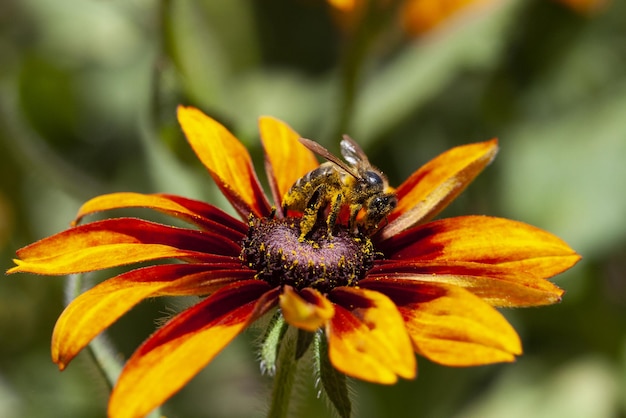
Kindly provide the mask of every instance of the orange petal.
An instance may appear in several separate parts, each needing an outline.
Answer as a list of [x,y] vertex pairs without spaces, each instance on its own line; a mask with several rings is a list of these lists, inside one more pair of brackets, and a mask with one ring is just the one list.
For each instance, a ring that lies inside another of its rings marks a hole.
[[132,218],[119,218],[90,223],[73,228],[36,242],[17,251],[19,260],[15,260],[17,266],[9,270],[8,273],[25,272],[53,275],[78,273],[97,270],[139,262],[167,258],[191,258],[200,259],[212,254],[238,256],[240,251],[239,245],[215,234],[194,230],[172,227]]
[[449,366],[473,366],[501,362],[510,362],[515,360],[515,356],[522,353],[521,342],[516,332],[501,314],[478,297],[461,288],[438,283],[386,281],[364,281],[363,286],[385,294],[395,303],[403,317],[417,352],[435,362]]
[[145,416],[152,410],[164,402],[180,389],[203,368],[231,341],[252,322],[276,304],[278,289],[270,290],[269,285],[259,280],[249,280],[223,288],[208,298],[178,315],[157,331],[139,347],[127,362],[111,395],[109,403],[109,417],[124,418]]
[[267,216],[270,212],[269,205],[260,185],[252,164],[251,157],[246,149],[225,127],[196,108],[178,106],[178,120],[190,144],[219,187],[240,215],[246,220],[251,212],[258,217]]
[[233,262],[229,263],[203,264],[176,264],[151,266],[130,271],[100,283],[79,296],[69,304],[58,319],[54,329],[52,340],[52,359],[63,370],[72,359],[94,338],[139,302],[150,297],[201,294],[207,294],[229,283],[252,278],[253,272],[236,268],[241,263]]
[[95,197],[81,206],[73,225],[77,225],[85,216],[102,211],[124,208],[149,208],[187,221],[206,229],[226,236],[230,239],[236,240],[241,239],[247,230],[247,226],[239,220],[233,218],[214,206],[198,201],[184,198],[179,196],[163,194],[143,194],[127,192],[123,193],[114,193]]
[[329,294],[329,298],[335,305],[335,315],[328,324],[326,331],[329,347],[329,357],[334,367],[347,375],[367,381],[384,384],[396,383],[398,376],[410,379],[416,376],[416,362],[410,339],[401,316],[393,302],[386,296],[378,292],[364,289],[340,287],[335,289]]
[[[383,279],[394,280],[399,282],[412,281],[448,284],[464,288],[481,298],[486,302],[494,306],[505,307],[517,307],[547,305],[559,302],[564,291],[552,283],[541,277],[536,277],[520,269],[515,265],[494,265],[466,262],[417,262],[387,263],[376,267],[368,274],[368,278],[360,282],[364,287],[369,280],[375,281]],[[551,259],[544,259],[545,264],[550,267]]]
[[[533,258],[564,258],[564,264],[555,268],[560,272],[572,266],[580,257],[562,240],[554,235],[536,227],[520,222],[502,218],[483,216],[462,216],[439,220],[414,228],[387,241],[382,248],[388,258],[400,260],[405,259],[426,261],[424,260],[466,261],[490,264],[517,263],[526,270],[530,269],[535,272]],[[558,273],[551,271],[551,276]]]
[[411,175],[396,191],[398,202],[396,209],[388,216],[389,224],[381,230],[380,239],[387,239],[414,225],[424,223],[431,219],[439,213],[467,187],[471,182],[494,158],[498,150],[497,139],[489,141],[461,146],[450,149],[429,162]]
[[325,324],[334,314],[334,309],[333,304],[318,291],[314,289],[306,288],[302,290],[299,295],[291,286],[283,286],[283,292],[279,297],[280,306],[285,320],[291,325],[307,331],[315,331]]
[[572,267],[581,258],[565,242],[550,233],[526,224],[506,219],[481,216],[465,216],[439,220],[414,228],[386,241],[381,249],[391,261],[381,263],[370,272],[370,277],[391,277],[446,282],[465,287],[498,306],[528,306],[558,302],[563,291],[545,280]]
[[259,127],[266,158],[266,169],[276,204],[279,209],[282,205],[282,198],[296,181],[310,171],[316,168],[319,164],[314,154],[299,142],[300,135],[288,125],[275,118],[264,116],[259,119]]

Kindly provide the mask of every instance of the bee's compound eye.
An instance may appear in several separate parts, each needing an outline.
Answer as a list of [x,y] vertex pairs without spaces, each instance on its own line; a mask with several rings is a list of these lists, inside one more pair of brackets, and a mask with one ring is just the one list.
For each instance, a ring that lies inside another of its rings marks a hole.
[[384,194],[386,195],[377,196],[372,199],[369,204],[369,209],[379,213],[383,213],[385,214],[395,208],[397,204],[397,199],[395,195],[391,194]]
[[373,186],[382,186],[383,184],[383,180],[380,175],[379,175],[373,171],[366,171],[363,176],[364,179],[368,185]]

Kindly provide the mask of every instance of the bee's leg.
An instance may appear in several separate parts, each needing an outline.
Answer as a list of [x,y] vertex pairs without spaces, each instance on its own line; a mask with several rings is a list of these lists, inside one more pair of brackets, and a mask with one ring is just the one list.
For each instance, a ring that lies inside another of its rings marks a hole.
[[341,193],[337,193],[331,201],[329,215],[327,219],[327,228],[329,237],[332,236],[333,230],[335,225],[342,206],[342,201],[343,197]]
[[350,232],[356,232],[357,227],[356,223],[356,219],[359,212],[362,206],[361,204],[356,203],[351,205],[350,206],[349,228]]
[[286,216],[289,209],[294,207],[298,197],[300,195],[293,190],[290,190],[283,198],[282,203],[282,207],[283,215]]
[[304,211],[300,224],[300,235],[299,240],[304,241],[306,237],[314,227],[317,221],[318,214],[324,203],[324,192],[325,186],[321,185],[315,190]]

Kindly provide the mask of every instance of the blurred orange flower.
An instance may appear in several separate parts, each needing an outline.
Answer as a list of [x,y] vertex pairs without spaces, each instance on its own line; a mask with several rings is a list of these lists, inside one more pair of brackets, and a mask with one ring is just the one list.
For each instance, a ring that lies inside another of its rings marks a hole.
[[501,0],[406,0],[402,7],[401,15],[403,27],[406,32],[412,35],[417,35],[425,33],[433,29],[461,12],[465,13],[471,10],[480,10],[480,8],[499,2]]
[[[417,36],[429,32],[444,23],[463,14],[476,13],[502,2],[502,0],[378,0],[327,0],[328,4],[332,7],[340,22],[350,30],[362,17],[366,7],[377,7],[383,9],[389,9],[395,5],[399,6],[399,17],[403,30],[410,35]],[[555,0],[582,14],[591,14],[602,9],[608,4],[608,0]]]
[[425,33],[456,16],[472,10],[478,11],[484,6],[494,5],[502,0],[372,0],[327,0],[341,26],[350,31],[363,19],[368,8],[375,8],[380,11],[393,12],[397,7],[400,22],[404,31],[409,34],[415,36]]
[[[564,292],[547,279],[573,266],[580,258],[565,242],[543,230],[512,220],[483,216],[465,216],[431,221],[493,160],[498,148],[495,140],[452,148],[420,168],[396,189],[398,204],[380,229],[365,234],[351,230],[341,222],[332,238],[327,235],[325,222],[305,240],[299,239],[300,214],[282,214],[282,199],[296,181],[319,165],[314,155],[298,141],[299,135],[281,121],[268,117],[260,118],[260,132],[265,151],[267,174],[277,210],[272,209],[259,183],[247,150],[226,128],[194,107],[179,107],[178,118],[192,148],[243,220],[238,220],[207,203],[167,194],[115,193],[94,198],[82,206],[72,228],[20,249],[10,273],[25,272],[52,275],[63,275],[160,260],[169,262],[135,268],[102,282],[73,300],[58,319],[52,338],[52,357],[62,370],[90,341],[143,299],[160,296],[199,295],[202,300],[171,319],[146,340],[128,360],[110,397],[109,417],[141,417],[167,400],[213,359],[232,340],[258,318],[277,306],[288,324],[306,331],[323,330],[328,343],[328,355],[334,367],[347,375],[372,382],[387,384],[416,377],[415,352],[445,366],[467,366],[513,361],[522,351],[519,336],[495,307],[537,306],[558,302]],[[77,225],[87,216],[96,212],[135,207],[148,208],[189,222],[188,229],[132,218],[114,218]]]

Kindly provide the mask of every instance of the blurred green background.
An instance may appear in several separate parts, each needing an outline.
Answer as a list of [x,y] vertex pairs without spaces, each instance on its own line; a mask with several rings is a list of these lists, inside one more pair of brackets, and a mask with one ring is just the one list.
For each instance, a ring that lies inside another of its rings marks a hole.
[[[174,119],[177,103],[197,106],[229,127],[250,149],[261,172],[262,158],[256,125],[259,114],[281,117],[300,133],[336,151],[340,132],[352,135],[396,186],[424,162],[451,146],[500,137],[501,154],[443,216],[476,213],[519,219],[559,235],[583,256],[583,261],[555,281],[568,291],[560,305],[504,312],[523,338],[525,353],[516,363],[465,369],[444,368],[419,358],[419,378],[388,387],[352,382],[357,417],[594,417],[626,417],[626,1],[615,0],[596,13],[582,14],[552,0],[510,0],[476,14],[457,16],[418,38],[403,35],[392,12],[381,13],[353,32],[344,29],[323,0],[151,0],[1,0],[0,13],[0,268],[6,271],[17,248],[66,228],[82,202],[93,196],[111,191],[171,192],[228,207],[189,148]],[[64,306],[64,278],[15,275],[0,280],[0,417],[104,417],[108,393],[106,383],[88,355],[83,353],[61,374],[50,360],[49,343],[54,323]],[[260,373],[254,347],[258,333],[249,332],[239,338],[162,409],[166,417],[262,417],[271,381]],[[154,328],[156,323],[189,301],[148,300],[114,326],[108,336],[126,357]],[[312,375],[297,389],[298,417],[331,416],[323,402],[317,399]]]

